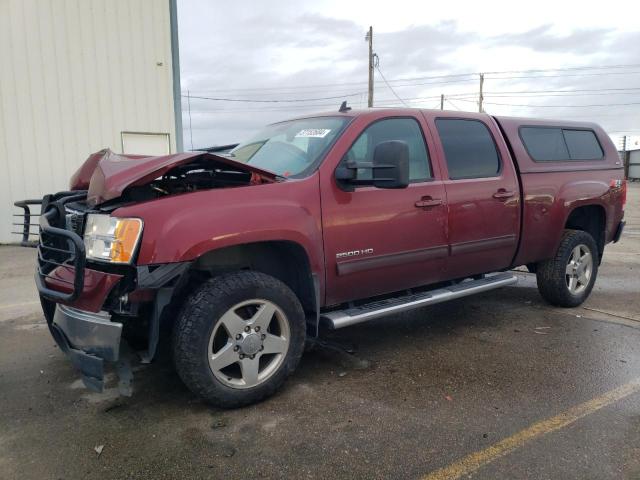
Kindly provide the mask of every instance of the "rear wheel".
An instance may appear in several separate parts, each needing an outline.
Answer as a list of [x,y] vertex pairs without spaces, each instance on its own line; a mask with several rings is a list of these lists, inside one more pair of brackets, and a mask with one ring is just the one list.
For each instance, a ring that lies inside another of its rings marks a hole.
[[305,323],[303,310],[296,296],[285,284],[270,276],[255,272],[239,272],[214,278],[203,285],[188,299],[181,313],[174,331],[174,357],[178,373],[187,386],[195,393],[211,403],[223,407],[237,407],[258,401],[274,393],[298,364],[304,348],[305,334]]
[[575,230],[565,230],[560,245],[554,258],[539,263],[536,272],[538,289],[542,296],[551,304],[564,307],[574,307],[583,303],[590,294],[596,279],[599,261],[597,246],[592,236],[586,232]]

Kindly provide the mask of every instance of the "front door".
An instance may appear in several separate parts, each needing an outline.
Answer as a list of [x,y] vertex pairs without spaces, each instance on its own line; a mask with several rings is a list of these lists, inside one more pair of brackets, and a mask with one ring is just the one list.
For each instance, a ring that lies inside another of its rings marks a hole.
[[451,112],[434,119],[437,144],[446,172],[445,186],[448,206],[448,221],[451,256],[447,265],[447,274],[451,279],[500,270],[510,266],[517,248],[520,217],[520,202],[518,181],[513,163],[506,148],[497,146],[496,140],[500,134],[490,117],[482,118],[456,118],[457,112]]
[[[372,162],[374,149],[381,141],[398,140],[408,143],[410,159],[410,185],[403,189],[382,189],[369,186],[360,186],[349,192],[334,179],[334,167],[323,170],[321,177],[322,215],[326,270],[326,303],[330,305],[396,291],[434,282],[442,277],[448,251],[446,235],[446,208],[445,191],[438,166],[432,165],[424,133],[424,119],[419,116],[376,119],[374,114],[351,125],[347,135],[356,140],[337,147],[340,161]],[[363,169],[357,171],[359,179],[370,178],[371,170]]]

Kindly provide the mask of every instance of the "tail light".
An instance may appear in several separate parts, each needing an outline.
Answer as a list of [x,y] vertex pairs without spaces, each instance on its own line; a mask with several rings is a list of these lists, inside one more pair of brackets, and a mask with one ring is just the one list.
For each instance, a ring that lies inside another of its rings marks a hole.
[[627,180],[625,179],[622,180],[618,179],[612,179],[610,182],[610,189],[614,189],[619,190],[623,209],[626,205],[627,195]]

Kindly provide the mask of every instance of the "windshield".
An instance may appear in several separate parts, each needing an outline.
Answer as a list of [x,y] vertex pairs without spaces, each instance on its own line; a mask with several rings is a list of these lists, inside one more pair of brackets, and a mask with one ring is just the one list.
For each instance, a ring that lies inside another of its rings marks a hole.
[[241,143],[229,153],[234,159],[275,173],[282,176],[287,177],[299,175],[315,164],[337,137],[344,127],[349,119],[345,117],[317,117],[288,121],[270,125],[266,127],[247,142]]

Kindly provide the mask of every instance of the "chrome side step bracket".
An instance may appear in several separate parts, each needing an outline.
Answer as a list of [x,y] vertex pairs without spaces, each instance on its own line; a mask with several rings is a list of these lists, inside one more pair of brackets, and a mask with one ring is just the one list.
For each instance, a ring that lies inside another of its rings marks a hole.
[[337,329],[372,320],[380,317],[452,300],[514,284],[517,282],[517,277],[511,273],[498,273],[488,275],[480,279],[475,280],[471,279],[446,287],[418,293],[371,302],[363,305],[342,310],[337,310],[321,313],[321,319],[327,323],[330,328]]

